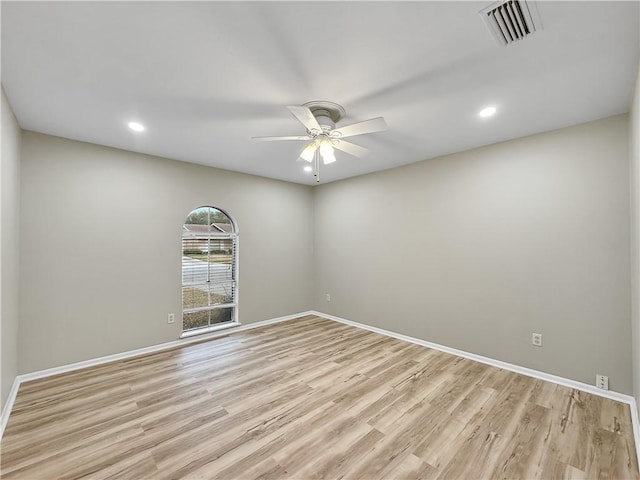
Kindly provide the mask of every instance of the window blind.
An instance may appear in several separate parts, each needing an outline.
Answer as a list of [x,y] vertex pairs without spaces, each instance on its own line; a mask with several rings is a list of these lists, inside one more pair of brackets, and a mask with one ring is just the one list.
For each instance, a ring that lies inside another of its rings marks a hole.
[[237,291],[236,271],[237,267],[237,235],[232,230],[232,223],[210,223],[211,215],[206,215],[206,222],[195,224],[185,223],[182,236],[182,289],[183,311],[183,330],[192,330],[234,320],[234,309],[237,305],[236,301]]

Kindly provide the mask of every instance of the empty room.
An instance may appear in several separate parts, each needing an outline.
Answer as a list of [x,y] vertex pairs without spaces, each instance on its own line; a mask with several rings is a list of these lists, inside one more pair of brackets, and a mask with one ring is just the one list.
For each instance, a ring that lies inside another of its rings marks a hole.
[[1,479],[639,479],[640,314],[640,1],[130,1],[9,1],[1,0],[0,471]]

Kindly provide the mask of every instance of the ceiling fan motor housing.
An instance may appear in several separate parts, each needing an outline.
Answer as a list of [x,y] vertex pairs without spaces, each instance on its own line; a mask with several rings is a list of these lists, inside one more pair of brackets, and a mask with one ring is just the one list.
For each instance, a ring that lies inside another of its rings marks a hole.
[[346,112],[342,106],[333,102],[323,101],[314,101],[303,104],[308,108],[309,108],[324,132],[329,132],[335,128],[335,124],[345,116]]
[[329,131],[335,129],[335,123],[328,114],[330,113],[321,110],[313,112],[314,116],[324,131]]

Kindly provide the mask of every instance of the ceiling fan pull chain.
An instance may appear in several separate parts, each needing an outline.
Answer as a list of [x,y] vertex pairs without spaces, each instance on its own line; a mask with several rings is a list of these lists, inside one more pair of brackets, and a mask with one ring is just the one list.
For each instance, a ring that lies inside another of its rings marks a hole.
[[320,162],[319,161],[319,149],[315,149],[317,150],[314,153],[314,176],[316,180],[317,184],[318,183],[320,182],[319,169]]

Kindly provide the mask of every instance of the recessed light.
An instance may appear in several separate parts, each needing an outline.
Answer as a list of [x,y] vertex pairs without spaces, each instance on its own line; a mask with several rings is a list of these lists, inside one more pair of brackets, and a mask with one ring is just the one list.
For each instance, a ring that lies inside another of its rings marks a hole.
[[311,166],[305,166],[304,169],[305,172],[311,172],[313,170]]
[[137,122],[130,122],[129,121],[128,126],[131,130],[138,132],[141,132],[145,130],[145,127],[141,124]]
[[481,110],[478,114],[481,117],[488,117],[494,115],[496,112],[496,107],[492,106],[490,106]]

